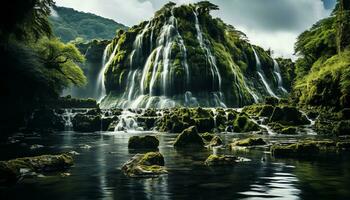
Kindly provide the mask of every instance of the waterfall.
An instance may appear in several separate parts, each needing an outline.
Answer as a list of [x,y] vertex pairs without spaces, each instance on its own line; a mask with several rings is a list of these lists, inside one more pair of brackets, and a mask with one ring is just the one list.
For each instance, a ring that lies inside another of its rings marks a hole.
[[115,128],[114,132],[122,131],[126,131],[124,132],[131,131],[143,131],[142,127],[139,127],[137,122],[136,119],[136,114],[132,112],[128,111],[123,111],[121,115],[119,117],[119,121]]
[[64,112],[62,114],[58,115],[63,119],[66,132],[67,131],[72,131],[73,127],[72,119],[75,117],[76,113],[74,113],[72,109],[64,109]]
[[280,68],[278,62],[274,59],[273,58],[274,64],[274,73],[277,77],[278,87],[282,92],[287,93],[288,93],[286,89],[283,86],[283,80],[281,75]]
[[[116,45],[112,53],[109,56],[108,53],[109,49],[112,43],[108,45],[107,46],[104,51],[102,61],[102,67],[100,71],[98,76],[97,87],[96,87],[99,94],[99,101],[100,101],[106,96],[105,79],[105,72],[108,67],[111,63],[118,49],[118,45]],[[107,61],[107,59],[108,55],[109,57]]]
[[272,97],[278,98],[276,94],[274,93],[266,80],[264,71],[262,70],[261,66],[261,62],[257,53],[256,54],[256,50],[252,47],[252,49],[254,53],[256,61],[256,64],[257,72],[267,91],[269,95],[274,96]]
[[220,92],[221,90],[221,83],[222,81],[221,76],[217,67],[215,58],[212,54],[211,50],[209,48],[206,44],[204,40],[203,35],[199,22],[197,11],[193,11],[193,13],[195,17],[195,26],[197,33],[197,39],[199,43],[201,48],[206,54],[207,59],[210,66],[210,70],[212,75],[213,81],[213,88],[215,91],[215,83],[216,79],[218,82],[218,87]]

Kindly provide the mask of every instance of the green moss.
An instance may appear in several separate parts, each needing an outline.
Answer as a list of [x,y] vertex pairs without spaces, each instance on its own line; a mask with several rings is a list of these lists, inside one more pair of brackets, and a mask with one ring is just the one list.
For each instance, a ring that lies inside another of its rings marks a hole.
[[268,144],[261,138],[258,138],[252,137],[254,138],[249,138],[236,141],[235,141],[230,145],[233,147],[238,146],[242,147],[255,146],[264,145]]
[[201,134],[201,137],[205,140],[209,142],[215,137],[215,134],[206,132],[206,133]]
[[288,128],[284,128],[281,130],[281,134],[286,135],[293,135],[297,134],[297,128],[295,127],[286,127]]
[[206,159],[205,164],[205,165],[210,166],[219,166],[232,165],[236,164],[236,162],[237,158],[233,156],[217,155],[211,155]]
[[256,123],[251,120],[248,116],[244,114],[240,114],[235,120],[233,124],[234,130],[234,132],[242,133],[243,132],[247,132],[258,131],[260,128]]
[[198,134],[197,128],[194,126],[184,130],[176,139],[174,145],[174,147],[179,148],[187,148],[191,147],[202,148],[204,147],[204,143],[203,140]]
[[148,166],[152,166],[156,165],[160,166],[164,166],[164,158],[162,154],[158,152],[149,152],[142,156],[141,160],[139,162],[140,165]]

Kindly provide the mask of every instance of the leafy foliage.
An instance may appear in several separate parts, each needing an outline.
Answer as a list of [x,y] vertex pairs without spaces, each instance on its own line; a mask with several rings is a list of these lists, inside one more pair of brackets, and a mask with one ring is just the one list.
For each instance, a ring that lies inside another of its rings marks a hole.
[[70,8],[60,7],[55,6],[54,9],[57,15],[58,16],[54,15],[49,18],[53,28],[53,32],[64,42],[68,42],[78,37],[85,39],[83,40],[102,39],[112,39],[114,36],[117,30],[126,30],[127,27],[114,21],[110,19],[103,18],[99,16],[89,13],[79,12],[75,10]]
[[299,36],[295,48],[296,53],[301,56],[296,63],[296,67],[297,81],[294,88],[294,97],[299,103],[309,105],[321,106],[346,107],[350,106],[350,81],[349,68],[350,64],[349,35],[350,20],[349,13],[350,7],[347,1],[339,0],[337,5],[331,16],[316,23],[311,29],[306,31]]

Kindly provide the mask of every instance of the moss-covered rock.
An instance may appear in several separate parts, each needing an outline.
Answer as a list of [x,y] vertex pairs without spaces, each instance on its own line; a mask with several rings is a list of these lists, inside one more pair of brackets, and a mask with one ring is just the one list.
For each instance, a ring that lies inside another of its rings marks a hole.
[[206,132],[207,133],[204,133],[200,135],[205,141],[210,142],[215,136],[215,134]]
[[204,143],[202,138],[198,133],[197,128],[194,126],[193,126],[186,129],[176,138],[174,145],[175,148],[202,148],[204,147]]
[[235,165],[237,161],[237,157],[233,156],[221,155],[210,155],[207,159],[206,158],[205,165],[210,166],[220,166]]
[[275,107],[274,111],[269,120],[271,122],[277,122],[284,125],[303,125],[310,124],[310,122],[305,115],[302,114],[297,108],[289,106],[285,106],[281,107]]
[[100,131],[101,129],[101,115],[92,115],[82,114],[78,114],[72,119],[73,127],[74,131],[83,132],[91,132]]
[[148,152],[150,153],[142,154],[138,154],[136,155],[122,166],[122,171],[128,176],[134,178],[148,178],[157,177],[163,174],[164,174],[168,173],[164,166],[164,159],[163,155],[158,152]]
[[264,145],[268,144],[263,140],[265,139],[252,137],[250,138],[248,138],[235,141],[231,144],[231,147],[242,147],[257,146]]
[[323,153],[334,153],[339,151],[348,150],[350,149],[349,142],[350,141],[342,141],[338,142],[332,141],[301,141],[299,142],[287,145],[277,144],[271,146],[271,153],[276,157],[286,158],[290,157],[299,158],[306,158],[318,156],[322,154]]
[[334,135],[341,136],[346,135],[350,135],[350,120],[344,120],[337,122],[333,122],[335,126],[333,128],[332,132]]
[[57,115],[54,110],[50,109],[39,109],[41,110],[34,111],[33,115],[32,113],[32,118],[29,119],[27,127],[28,128],[32,130],[45,130],[49,129],[52,130],[63,131],[65,126],[65,124],[62,118]]
[[133,136],[129,139],[128,144],[128,148],[135,149],[157,149],[159,145],[159,140],[154,136],[143,136],[145,137],[137,136]]
[[260,130],[259,124],[258,126],[255,122],[253,122],[246,114],[242,114],[242,112],[235,120],[233,123],[233,126],[234,132],[240,133],[247,132],[257,131]]
[[209,148],[210,147],[220,146],[224,144],[222,140],[219,136],[215,136],[214,139],[213,137],[209,144]]
[[37,173],[48,172],[52,172],[61,171],[66,169],[73,165],[73,156],[66,154],[59,155],[44,155],[35,157],[31,157],[19,158],[7,161],[0,161],[0,183],[13,183],[15,182],[26,173],[37,172]]

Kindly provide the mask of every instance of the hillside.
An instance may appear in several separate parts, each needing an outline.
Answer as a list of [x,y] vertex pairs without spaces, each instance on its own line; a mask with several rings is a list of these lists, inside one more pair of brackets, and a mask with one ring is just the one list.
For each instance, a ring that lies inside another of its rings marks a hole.
[[290,67],[291,60],[276,60],[271,57],[270,52],[249,43],[245,35],[232,26],[225,23],[220,19],[214,18],[210,15],[210,11],[220,9],[215,5],[205,1],[194,4],[177,6],[170,2],[157,12],[151,20],[143,22],[131,28],[127,31],[120,31],[108,47],[105,59],[106,63],[104,71],[105,78],[101,78],[108,95],[103,104],[108,107],[112,106],[123,107],[155,107],[160,108],[180,105],[191,106],[205,106],[236,107],[263,101],[267,96],[282,97],[286,95],[291,81],[286,77],[293,77],[285,66]]
[[49,19],[53,29],[55,35],[61,38],[62,42],[67,42],[73,40],[79,36],[85,40],[100,39],[112,39],[114,36],[117,30],[125,30],[129,28],[112,20],[101,17],[94,14],[80,12],[70,8],[60,7],[55,6],[54,8],[55,12],[53,14]]

